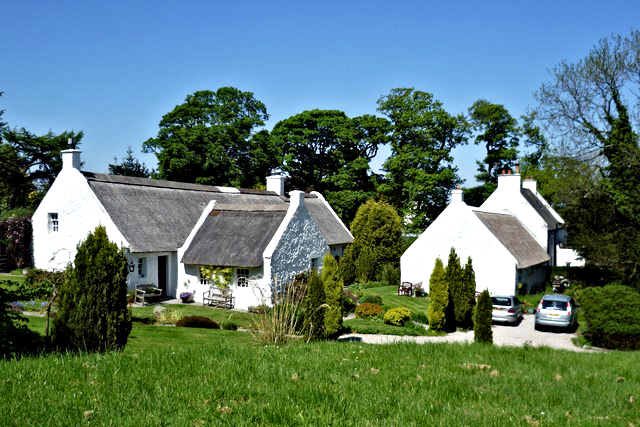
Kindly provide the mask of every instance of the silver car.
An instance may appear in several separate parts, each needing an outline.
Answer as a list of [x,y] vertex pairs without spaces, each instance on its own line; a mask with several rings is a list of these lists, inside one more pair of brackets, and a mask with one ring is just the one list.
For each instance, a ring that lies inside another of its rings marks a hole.
[[492,317],[492,321],[499,322],[507,322],[517,326],[519,320],[523,317],[523,310],[521,302],[514,296],[508,296],[496,295],[491,297],[493,306]]
[[558,295],[551,294],[543,296],[537,308],[535,315],[535,329],[538,330],[540,326],[553,326],[567,328],[571,328],[576,325],[576,304],[573,298],[567,295]]

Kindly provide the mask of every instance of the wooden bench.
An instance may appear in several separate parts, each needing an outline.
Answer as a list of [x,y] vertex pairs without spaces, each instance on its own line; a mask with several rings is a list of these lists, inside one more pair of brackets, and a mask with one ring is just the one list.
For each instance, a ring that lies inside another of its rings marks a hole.
[[162,293],[162,289],[158,288],[153,285],[149,284],[143,284],[139,285],[136,285],[135,296],[134,302],[137,304],[139,303],[143,306],[151,301],[159,302]]
[[235,305],[235,297],[233,297],[232,289],[224,288],[219,288],[215,286],[210,286],[208,291],[203,292],[203,306],[209,306],[227,308],[233,308]]
[[413,284],[410,282],[403,282],[399,285],[397,293],[398,295],[413,296]]

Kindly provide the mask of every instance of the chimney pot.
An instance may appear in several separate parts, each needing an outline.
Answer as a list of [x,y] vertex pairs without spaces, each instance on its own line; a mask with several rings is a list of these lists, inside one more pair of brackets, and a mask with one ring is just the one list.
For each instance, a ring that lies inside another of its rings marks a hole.
[[284,189],[284,184],[285,178],[282,172],[266,177],[267,191],[272,191],[277,193],[278,195],[282,196],[285,194]]

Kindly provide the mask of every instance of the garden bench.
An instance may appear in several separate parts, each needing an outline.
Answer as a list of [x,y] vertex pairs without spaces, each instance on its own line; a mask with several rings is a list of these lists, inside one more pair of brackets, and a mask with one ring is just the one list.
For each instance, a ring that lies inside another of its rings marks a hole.
[[203,292],[203,306],[210,306],[226,308],[233,308],[235,305],[235,297],[233,297],[232,289],[224,288],[219,288],[215,286],[210,286],[208,291]]
[[397,293],[398,295],[413,296],[413,284],[410,282],[403,282],[399,285]]
[[158,301],[162,295],[162,289],[158,288],[151,284],[140,284],[136,285],[135,294],[135,298],[134,303],[139,303],[143,306],[151,301]]

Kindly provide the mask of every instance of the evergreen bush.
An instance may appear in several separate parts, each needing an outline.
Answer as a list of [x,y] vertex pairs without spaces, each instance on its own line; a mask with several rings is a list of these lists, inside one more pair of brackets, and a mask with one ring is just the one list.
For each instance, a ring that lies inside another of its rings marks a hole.
[[359,298],[359,302],[360,304],[365,303],[369,303],[381,305],[383,304],[382,298],[380,295],[374,294],[366,293]]
[[373,251],[369,247],[365,247],[360,250],[358,257],[355,262],[356,278],[360,283],[365,283],[370,281],[376,279],[376,274],[375,257]]
[[181,318],[176,322],[176,326],[179,327],[206,328],[209,329],[220,329],[220,325],[214,320],[205,316],[191,315],[193,316],[185,316]]
[[461,293],[459,300],[456,304],[456,310],[459,310],[460,314],[459,321],[457,316],[456,319],[460,327],[467,329],[473,328],[473,311],[476,303],[475,296],[476,288],[475,273],[474,271],[471,257],[468,258],[462,273],[462,282]]
[[430,328],[430,330],[440,331],[444,329],[445,325],[445,314],[449,301],[448,291],[447,286],[444,267],[441,259],[438,257],[435,262],[434,268],[430,277],[429,286],[429,297],[430,303],[428,309],[428,317]]
[[581,289],[578,295],[578,300],[583,311],[586,324],[585,336],[593,345],[604,348],[622,350],[635,350],[640,349],[640,293],[631,287],[618,284],[611,284],[603,287]]
[[450,331],[455,331],[457,325],[462,323],[463,316],[462,307],[462,279],[463,271],[460,264],[460,260],[453,246],[450,250],[450,252],[445,270],[445,278],[449,295],[449,303],[445,312],[445,328]]
[[484,289],[479,295],[475,312],[474,327],[474,339],[476,342],[487,343],[491,344],[493,342],[492,329],[492,310],[493,308],[491,299],[488,290]]
[[353,313],[355,309],[358,304],[358,297],[354,293],[349,290],[343,290],[342,299],[341,301],[343,313],[344,315],[348,314]]
[[380,277],[381,281],[386,281],[388,285],[393,286],[400,286],[401,274],[400,269],[395,265],[391,263],[387,263],[383,265]]
[[123,250],[108,240],[105,226],[99,226],[78,245],[74,265],[67,268],[65,281],[61,287],[58,300],[58,313],[53,325],[53,342],[58,348],[67,350],[102,351],[121,349],[125,346],[131,329],[131,313],[127,306],[127,285],[126,280],[128,272],[127,258]]
[[326,338],[336,337],[342,329],[342,303],[343,283],[339,276],[339,269],[338,264],[332,255],[326,254],[323,260],[323,266],[321,276],[324,285],[325,301],[327,307],[324,313],[324,332]]
[[315,270],[311,270],[309,275],[306,293],[303,304],[304,308],[304,319],[303,324],[306,335],[311,339],[318,339],[324,337],[324,312],[326,308],[324,286],[322,279]]
[[238,327],[236,323],[231,321],[227,321],[222,323],[222,329],[227,330],[234,330],[234,331],[238,329]]
[[394,325],[399,326],[404,326],[407,322],[411,321],[411,312],[408,308],[404,307],[396,307],[390,309],[384,313],[384,317],[383,318],[385,323]]

